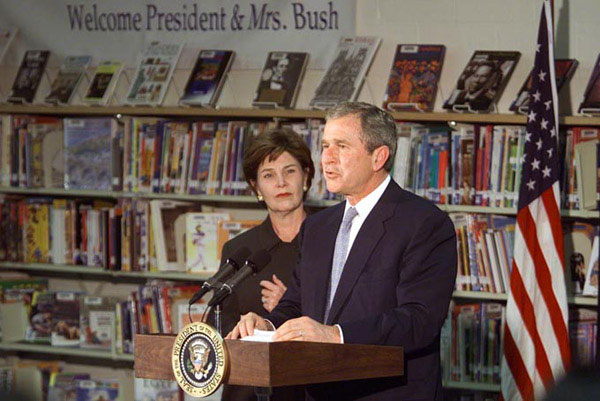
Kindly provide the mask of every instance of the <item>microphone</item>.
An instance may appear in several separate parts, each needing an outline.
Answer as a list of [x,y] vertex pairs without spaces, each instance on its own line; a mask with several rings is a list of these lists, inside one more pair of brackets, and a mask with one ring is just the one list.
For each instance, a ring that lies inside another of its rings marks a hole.
[[215,294],[208,304],[209,308],[220,303],[233,292],[234,288],[241,282],[251,275],[255,274],[262,270],[271,260],[271,257],[269,253],[263,249],[261,249],[250,256],[239,271],[234,274],[229,280],[225,282]]
[[193,295],[189,301],[189,305],[194,304],[219,283],[230,277],[233,274],[240,269],[241,261],[242,261],[248,258],[251,252],[247,247],[242,247],[235,252],[232,257],[228,258],[217,273],[203,283],[202,287]]

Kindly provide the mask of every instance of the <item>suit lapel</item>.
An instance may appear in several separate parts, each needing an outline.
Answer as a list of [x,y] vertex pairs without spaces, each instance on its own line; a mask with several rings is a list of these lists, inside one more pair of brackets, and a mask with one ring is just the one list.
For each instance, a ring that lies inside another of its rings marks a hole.
[[311,235],[310,243],[315,245],[314,249],[310,250],[315,254],[312,259],[311,265],[306,267],[312,270],[306,276],[309,282],[306,288],[312,288],[311,300],[306,305],[312,305],[312,312],[307,314],[322,323],[324,317],[328,288],[330,279],[333,255],[337,234],[343,217],[345,201],[340,204],[333,207],[337,208],[331,214],[323,223],[322,229],[314,231]]
[[335,322],[344,305],[373,251],[375,247],[385,232],[384,222],[392,216],[396,205],[391,202],[398,186],[392,182],[388,187],[363,224],[360,229],[349,253],[334,297],[329,315],[328,320],[325,324],[331,324]]

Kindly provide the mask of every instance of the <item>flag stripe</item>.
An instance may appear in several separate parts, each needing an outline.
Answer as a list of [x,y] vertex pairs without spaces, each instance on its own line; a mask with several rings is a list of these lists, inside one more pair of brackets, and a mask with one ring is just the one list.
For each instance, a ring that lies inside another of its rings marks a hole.
[[[528,374],[522,359],[518,348],[508,327],[505,331],[504,342],[504,348],[505,360],[510,368],[514,381],[523,399],[533,399],[533,384]],[[507,399],[512,401],[513,397],[508,395]]]
[[535,222],[528,207],[520,211],[518,216],[517,221],[530,254],[535,264],[535,271],[540,291],[548,309],[552,325],[559,344],[559,350],[564,361],[570,359],[568,336],[561,309],[554,294],[552,280],[549,268],[544,258],[543,250],[540,246],[535,228]]
[[[558,182],[553,185],[552,191],[546,191],[542,194],[542,198],[546,213],[547,213],[554,241],[555,248],[563,251],[558,253],[564,253],[563,240],[563,233],[560,225],[556,224],[552,224],[552,222],[560,221],[560,212],[558,206],[558,198],[555,193],[560,190]],[[561,264],[561,269],[564,274],[564,261],[560,259],[556,261]]]
[[[516,263],[513,263],[513,271],[511,275],[511,293],[517,294],[514,298],[516,306],[519,310],[522,322],[526,328],[533,343],[535,363],[536,368],[546,388],[553,383],[553,376],[552,372],[546,351],[536,324],[536,311],[527,291]],[[529,263],[525,263],[525,267],[529,267]]]

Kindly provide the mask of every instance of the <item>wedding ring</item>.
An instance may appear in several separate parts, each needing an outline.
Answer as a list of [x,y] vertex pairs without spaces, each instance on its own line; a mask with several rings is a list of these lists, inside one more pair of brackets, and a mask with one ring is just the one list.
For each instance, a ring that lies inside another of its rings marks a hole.
[[298,331],[298,336],[300,337],[304,336],[303,335],[302,331]]
[[266,297],[261,297],[261,301],[263,304],[267,302],[267,301]]

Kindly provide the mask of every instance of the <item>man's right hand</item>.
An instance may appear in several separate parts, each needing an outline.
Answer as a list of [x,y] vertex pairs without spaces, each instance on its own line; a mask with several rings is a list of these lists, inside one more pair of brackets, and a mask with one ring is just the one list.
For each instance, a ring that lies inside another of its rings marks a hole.
[[226,337],[226,339],[236,339],[248,336],[249,335],[253,335],[255,328],[261,330],[273,330],[270,324],[264,319],[255,313],[251,312],[250,313],[243,315],[240,320],[234,328]]

